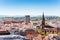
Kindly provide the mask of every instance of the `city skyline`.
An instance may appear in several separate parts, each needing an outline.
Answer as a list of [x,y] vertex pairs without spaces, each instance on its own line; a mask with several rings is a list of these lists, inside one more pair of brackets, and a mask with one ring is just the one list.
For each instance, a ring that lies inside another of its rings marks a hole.
[[15,16],[17,16],[17,15],[21,16],[28,15],[33,16],[42,15],[43,11],[44,13],[44,15],[49,15],[52,16],[50,15],[55,16],[60,16],[59,12],[60,14],[60,7],[59,3],[60,5],[60,0],[0,0],[0,15]]

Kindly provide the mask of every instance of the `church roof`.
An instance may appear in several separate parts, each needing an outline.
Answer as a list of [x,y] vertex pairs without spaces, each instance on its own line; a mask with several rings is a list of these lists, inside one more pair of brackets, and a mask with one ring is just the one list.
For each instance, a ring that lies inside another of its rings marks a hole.
[[49,25],[46,25],[43,27],[48,28],[55,28]]

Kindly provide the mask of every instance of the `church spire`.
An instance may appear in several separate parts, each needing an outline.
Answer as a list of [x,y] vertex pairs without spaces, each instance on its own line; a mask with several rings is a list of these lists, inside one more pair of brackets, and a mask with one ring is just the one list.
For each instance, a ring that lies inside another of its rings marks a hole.
[[42,20],[42,29],[43,29],[45,25],[45,20],[44,13],[43,11]]

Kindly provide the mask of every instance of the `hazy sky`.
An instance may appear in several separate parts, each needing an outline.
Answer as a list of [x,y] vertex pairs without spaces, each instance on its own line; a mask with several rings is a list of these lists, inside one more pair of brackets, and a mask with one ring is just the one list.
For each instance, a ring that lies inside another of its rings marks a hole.
[[27,15],[35,16],[38,15],[42,15],[42,14],[44,10],[45,15],[51,15],[60,16],[60,0],[0,0],[0,15],[15,16],[18,15],[22,16]]

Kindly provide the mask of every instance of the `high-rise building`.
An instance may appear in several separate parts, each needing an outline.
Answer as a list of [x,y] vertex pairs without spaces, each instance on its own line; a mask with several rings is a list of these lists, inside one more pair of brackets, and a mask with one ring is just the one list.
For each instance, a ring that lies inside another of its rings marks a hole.
[[30,15],[26,15],[25,18],[26,23],[30,23]]
[[45,25],[45,20],[44,13],[43,11],[42,20],[42,29],[43,29]]

